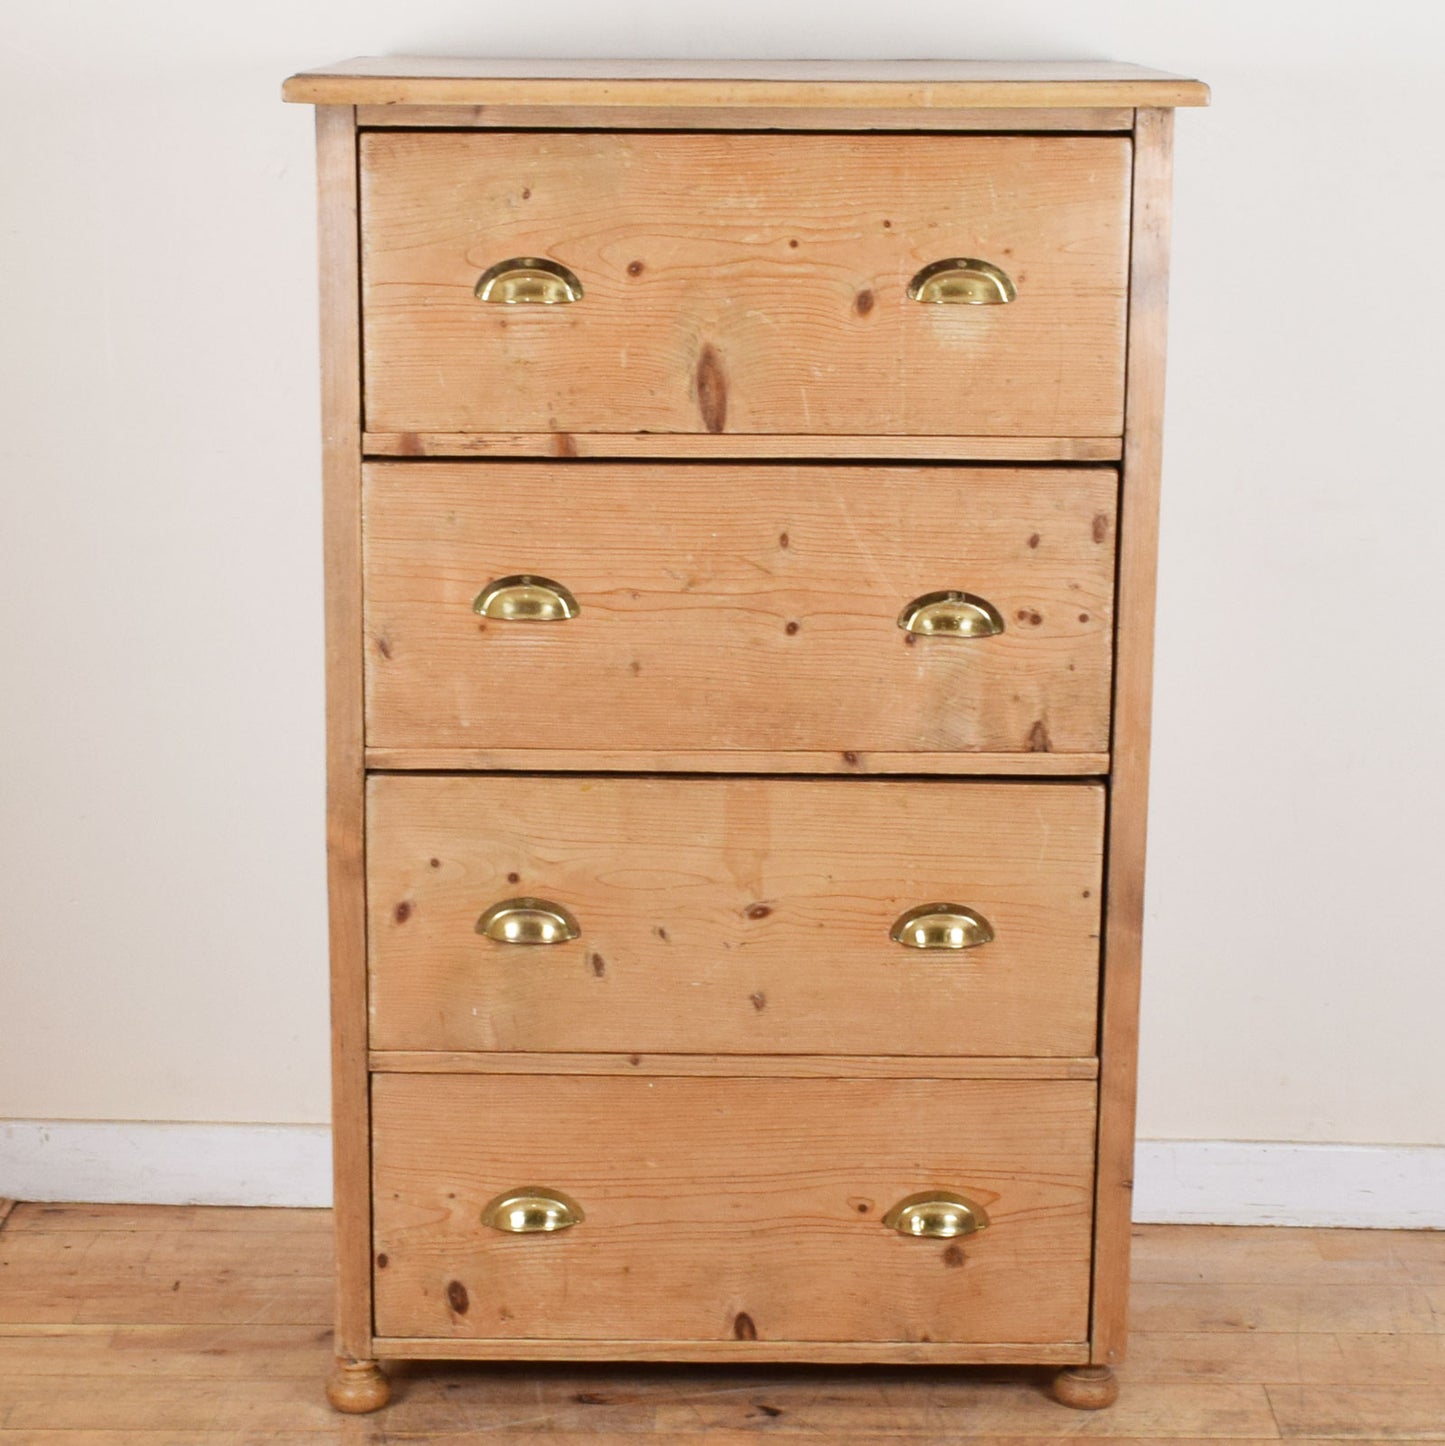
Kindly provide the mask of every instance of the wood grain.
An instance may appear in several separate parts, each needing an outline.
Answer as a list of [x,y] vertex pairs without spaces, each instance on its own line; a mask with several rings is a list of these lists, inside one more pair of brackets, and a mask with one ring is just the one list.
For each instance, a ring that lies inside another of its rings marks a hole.
[[833,106],[789,106],[627,105],[532,103],[434,105],[358,105],[358,124],[364,128],[591,129],[839,131],[1064,132],[1129,132],[1133,129],[1134,110],[1125,107],[971,108],[934,109]]
[[[574,1446],[702,1439],[725,1446],[755,1443],[761,1434],[861,1446],[928,1446],[963,1438],[989,1446],[1078,1438],[1146,1443],[1229,1440],[1240,1446],[1279,1441],[1274,1415],[1289,1429],[1331,1433],[1289,1437],[1290,1441],[1430,1439],[1445,1365],[1445,1339],[1426,1309],[1401,1309],[1408,1292],[1445,1282],[1445,1232],[1138,1227],[1133,1255],[1149,1329],[1135,1330],[1120,1403],[1084,1424],[1046,1399],[1038,1373],[997,1368],[765,1366],[755,1361],[712,1366],[588,1364],[399,1365],[397,1398],[383,1422],[340,1422],[325,1409],[318,1384],[331,1357],[328,1301],[313,1285],[331,1272],[329,1212],[169,1207],[29,1205],[19,1205],[0,1234],[0,1256],[32,1235],[71,1236],[73,1268],[58,1277],[48,1266],[28,1267],[32,1282],[48,1270],[52,1299],[96,1297],[105,1302],[95,1322],[0,1323],[0,1446],[317,1446],[391,1438],[416,1446],[537,1437]],[[290,1296],[304,1322],[190,1322],[215,1302],[144,1269],[149,1257],[212,1246],[217,1252],[188,1263],[197,1274],[230,1272],[245,1247],[266,1249],[279,1310]],[[175,1324],[129,1324],[160,1294],[171,1295]],[[1345,1318],[1393,1320],[1400,1330],[1356,1334],[1340,1328]],[[1167,1298],[1147,1294],[1153,1282],[1177,1287]],[[1222,1285],[1249,1308],[1230,1313]],[[1348,1312],[1338,1310],[1340,1287],[1349,1290]]]
[[1294,1229],[1259,1227],[1216,1227],[1211,1230],[1207,1254],[1198,1252],[1199,1231],[1187,1226],[1156,1226],[1135,1230],[1132,1271],[1134,1282],[1234,1284],[1386,1285],[1390,1284],[1445,1285],[1445,1232],[1382,1232],[1337,1228]]
[[[773,1418],[757,1407],[759,1399],[782,1414],[801,1440],[856,1445],[855,1431],[892,1432],[890,1440],[940,1446],[993,1442],[997,1446],[1034,1446],[1050,1440],[1140,1439],[1144,1441],[1279,1440],[1264,1387],[1220,1384],[1162,1388],[1142,1384],[1126,1391],[1112,1409],[1083,1419],[1018,1380],[978,1382],[969,1372],[942,1373],[927,1391],[864,1397],[859,1391],[828,1383],[755,1393],[716,1391],[700,1399],[661,1403],[653,1421],[655,1432],[705,1432],[710,1443],[723,1433],[751,1428],[755,1435],[774,1435]],[[870,1384],[882,1386],[874,1372]]]
[[368,1090],[366,1064],[364,868],[364,767],[362,650],[360,432],[356,137],[354,113],[349,107],[321,106],[316,111],[321,325],[323,539],[326,583],[325,606],[327,777],[327,852],[331,986],[333,1170],[336,1217],[337,1352],[357,1358],[366,1357],[371,1330]]
[[[293,98],[346,97],[318,111],[324,362],[330,859],[341,1353],[518,1355],[1113,1363],[1124,1350],[1164,328],[1170,105],[1207,99],[1197,83],[1125,68],[934,64],[703,66],[377,61],[295,79]],[[1160,1378],[1101,1417],[1104,1433],[1241,1437],[1392,1429],[1384,1403],[1355,1377],[1386,1333],[1435,1331],[1445,1286],[1400,1260],[1382,1286],[1343,1238],[1341,1256],[1259,1279],[1175,1280],[1182,1263],[1162,1256],[1134,1302]],[[175,1281],[135,1308],[141,1330],[304,1328],[327,1283],[305,1265],[316,1231],[205,1229],[180,1217],[137,1265],[120,1230],[38,1229],[7,1256],[3,1330],[95,1327],[148,1275]],[[871,1211],[932,1162],[982,1182],[997,1223],[953,1261],[881,1232]],[[475,1214],[489,1172],[538,1179],[554,1165],[598,1205],[585,1225],[554,1240],[479,1237]],[[908,903],[966,888],[1000,937],[933,975],[886,941],[886,924]],[[470,929],[489,896],[550,889],[583,918],[583,939],[514,963]],[[486,264],[521,253],[555,257],[583,278],[583,301],[558,308],[484,307],[470,291]],[[926,307],[905,300],[908,277],[939,255],[993,259],[1019,286],[1009,307]],[[1006,617],[1004,636],[969,644],[903,635],[894,620],[908,598],[947,586],[986,596]],[[470,598],[510,571],[559,577],[583,602],[579,619],[542,628],[477,619]],[[1321,1351],[1222,1383],[1239,1332],[1326,1334],[1330,1321],[1350,1332],[1332,1384]],[[613,1429],[748,1431],[754,1416],[732,1400],[627,1408]],[[1073,777],[1110,768],[1103,1005],[1097,1014],[1101,789],[1078,782],[973,784],[951,771]],[[325,1415],[286,1418],[270,1380],[244,1420],[203,1387],[210,1430],[332,1429]],[[1416,1346],[1400,1429],[1420,1435],[1434,1406],[1431,1350]],[[986,1386],[968,1433],[1070,1434],[1076,1420],[991,1415]],[[404,1390],[390,1421],[419,1438],[456,1421]],[[44,1396],[23,1384],[0,1431],[39,1429]],[[377,1240],[371,1239],[369,1064],[378,1097]],[[143,1394],[124,1382],[104,1426],[139,1424]],[[83,1390],[56,1417],[68,1430],[98,1427]],[[365,768],[441,769],[437,777],[376,776],[363,826]],[[834,1436],[859,1424],[823,1409],[808,1427]],[[372,1319],[372,1251],[390,1315]],[[1226,1269],[1244,1277],[1261,1256],[1240,1246]],[[83,1261],[110,1283],[83,1291]]]
[[[1115,487],[1113,471],[824,466],[672,467],[640,470],[623,464],[370,462],[364,468],[368,742],[373,748],[490,748],[721,751],[1100,753],[1108,737]],[[479,622],[470,605],[487,582],[515,573],[539,573],[572,589],[582,612],[562,624]],[[1004,616],[1004,633],[981,639],[911,638],[896,621],[910,599],[945,587],[987,598]]]
[[517,748],[382,748],[366,749],[367,767],[380,771],[579,771],[596,772],[800,774],[855,776],[886,774],[979,776],[1081,777],[1108,772],[1108,754],[1083,752],[1053,753],[923,752],[864,750],[713,751],[632,749],[628,750]]
[[185,1323],[271,1325],[314,1324],[328,1322],[333,1310],[334,1281],[331,1274],[300,1277],[194,1269],[166,1278],[141,1268],[118,1278],[106,1278],[95,1272],[73,1270],[59,1273],[48,1267],[40,1271],[17,1273],[0,1296],[0,1323],[82,1325],[110,1321],[123,1309],[130,1324],[162,1325]]
[[[156,1378],[192,1377],[243,1380],[262,1375],[303,1383],[301,1388],[311,1395],[329,1354],[330,1331],[315,1323],[275,1324],[199,1324],[139,1325],[105,1322],[80,1325],[0,1324],[0,1374],[50,1377],[143,1375]],[[325,1272],[330,1256],[329,1231],[326,1239],[309,1241],[306,1254]],[[129,1240],[132,1264],[140,1264],[140,1239],[113,1230],[105,1233]],[[109,1262],[96,1268],[94,1279],[112,1266]],[[237,1232],[240,1239],[249,1238],[249,1232]]]
[[734,1368],[750,1363],[839,1365],[854,1366],[883,1363],[902,1366],[957,1365],[1037,1365],[1082,1363],[1088,1359],[1087,1342],[1049,1343],[894,1341],[660,1340],[596,1341],[528,1339],[520,1350],[516,1338],[462,1339],[455,1337],[378,1337],[374,1344],[378,1356],[401,1360],[516,1361],[521,1355],[530,1362],[730,1362]]
[[1101,1036],[1101,1087],[1092,1341],[1095,1362],[1116,1363],[1124,1356],[1127,1334],[1130,1222],[1133,1187],[1139,1009],[1151,722],[1156,563],[1163,418],[1173,112],[1140,109],[1135,136],[1127,392],[1127,430],[1121,494],[1117,618]]
[[354,58],[294,75],[283,86],[283,98],[292,102],[358,105],[437,104],[483,105],[520,104],[547,105],[757,107],[935,110],[951,108],[1204,105],[1209,89],[1198,81],[1130,64],[1100,61],[899,60],[513,60],[391,56]]
[[[104,1376],[93,1378],[82,1374],[61,1385],[52,1377],[0,1379],[6,1407],[0,1445],[45,1446],[92,1446],[107,1440],[138,1446],[214,1446],[217,1441],[234,1441],[239,1446],[265,1446],[293,1431],[312,1433],[332,1429],[329,1409],[321,1399],[299,1392],[295,1382],[256,1377],[241,1383],[224,1379]],[[311,1434],[300,1437],[310,1446],[334,1439]],[[160,1422],[164,1434],[149,1436],[148,1422]],[[186,1423],[179,1431],[170,1422]]]
[[1445,1334],[1361,1333],[1339,1330],[1295,1333],[1288,1331],[1172,1331],[1165,1330],[1135,1330],[1130,1344],[1128,1379],[1173,1383],[1210,1381],[1311,1386],[1373,1386],[1385,1379],[1398,1386],[1430,1385],[1445,1378]]
[[1089,462],[1117,461],[1122,455],[1121,437],[976,437],[748,434],[563,433],[503,433],[367,432],[362,441],[367,455],[400,457],[493,456],[537,456],[557,458],[650,458],[708,460],[789,458],[948,461],[1056,461]]
[[[523,1357],[534,1340],[665,1340],[1079,1342],[1087,1321],[1095,1089],[1086,1082],[954,1082],[377,1075],[373,1081],[377,1335],[512,1340]],[[897,1199],[934,1184],[959,1188],[988,1207],[992,1226],[960,1243],[906,1239],[881,1226],[881,1214]],[[531,1182],[565,1190],[587,1211],[584,1223],[557,1235],[511,1236],[480,1227],[479,1212],[494,1193]]]
[[16,1202],[13,1222],[16,1232],[36,1233],[165,1232],[170,1234],[194,1232],[278,1232],[290,1235],[304,1230],[330,1241],[333,1225],[332,1211],[319,1209],[153,1205],[118,1205]]
[[150,1243],[143,1259],[138,1259],[138,1244],[133,1232],[96,1231],[86,1240],[82,1256],[73,1233],[21,1231],[5,1245],[4,1256],[7,1280],[16,1285],[25,1280],[93,1272],[113,1280],[129,1275],[138,1284],[149,1272],[169,1289],[177,1277],[185,1278],[194,1270],[208,1271],[218,1276],[252,1274],[272,1279],[302,1274],[324,1278],[331,1272],[315,1264],[311,1234],[296,1242],[288,1232],[260,1233],[221,1231],[216,1239],[209,1232],[149,1230]]
[[1018,1079],[1097,1079],[1097,1059],[1085,1058],[928,1056],[788,1055],[623,1054],[551,1052],[491,1052],[377,1050],[371,1053],[371,1069],[382,1072],[439,1073],[698,1076],[803,1078]]
[[[733,779],[530,778],[387,775],[369,780],[367,816],[371,1039],[373,1049],[702,1053],[1089,1056],[1096,1048],[1099,913],[1104,792],[1098,786]],[[582,937],[547,947],[508,946],[478,936],[474,927],[484,908],[520,894],[556,901],[577,917]],[[939,899],[962,903],[990,920],[995,940],[970,950],[937,953],[904,948],[888,934],[905,909]]]
[[[1121,432],[1130,143],[1119,136],[965,136],[368,132],[361,138],[366,429],[378,432],[765,434],[1112,436]],[[489,306],[476,301],[472,287],[490,264],[518,256],[547,256],[576,272],[585,295],[571,306]],[[960,254],[994,262],[1015,278],[1019,299],[1005,306],[927,305],[906,298],[907,282],[928,263]]]
[[1269,1386],[1269,1402],[1284,1438],[1311,1437],[1358,1440],[1376,1437],[1394,1440],[1445,1441],[1445,1376],[1425,1386],[1402,1386],[1393,1382],[1364,1386]]
[[1300,1334],[1445,1334],[1445,1287],[1367,1281],[1355,1284],[1303,1283],[1137,1283],[1133,1291],[1131,1321],[1140,1331],[1158,1331],[1168,1321],[1171,1328],[1188,1332],[1246,1332]]

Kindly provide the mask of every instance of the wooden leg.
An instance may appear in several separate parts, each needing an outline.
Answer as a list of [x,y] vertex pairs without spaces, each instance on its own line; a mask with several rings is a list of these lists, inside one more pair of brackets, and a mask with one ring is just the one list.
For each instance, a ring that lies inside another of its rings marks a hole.
[[1101,1365],[1068,1367],[1058,1372],[1054,1379],[1053,1388],[1055,1397],[1062,1405],[1081,1410],[1096,1410],[1108,1407],[1116,1401],[1119,1393],[1119,1385],[1111,1367]]
[[338,1359],[335,1371],[327,1382],[327,1397],[333,1408],[340,1412],[351,1414],[362,1414],[375,1411],[386,1405],[390,1397],[390,1381],[374,1360],[357,1361]]

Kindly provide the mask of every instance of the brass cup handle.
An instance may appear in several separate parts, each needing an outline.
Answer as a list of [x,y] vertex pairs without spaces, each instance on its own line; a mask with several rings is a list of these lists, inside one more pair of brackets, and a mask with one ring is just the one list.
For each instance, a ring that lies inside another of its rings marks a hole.
[[938,1189],[920,1192],[904,1198],[892,1206],[883,1217],[882,1224],[903,1235],[924,1238],[949,1239],[976,1233],[988,1227],[989,1217],[983,1206],[954,1191]]
[[959,590],[944,590],[919,596],[908,603],[901,612],[897,621],[899,628],[916,635],[968,638],[995,636],[1005,631],[1004,619],[996,607],[983,598]]
[[521,574],[507,576],[491,582],[474,598],[473,611],[481,616],[512,622],[545,622],[566,620],[578,616],[581,608],[574,595],[563,585],[545,577]]
[[508,1234],[549,1233],[567,1229],[586,1220],[585,1213],[581,1205],[564,1193],[549,1187],[527,1186],[502,1192],[485,1205],[481,1215],[481,1224]]
[[939,902],[915,906],[898,917],[890,931],[890,939],[906,947],[927,950],[961,950],[988,944],[996,938],[993,927],[985,917],[974,909],[955,903]]
[[498,262],[482,273],[475,286],[474,293],[478,300],[493,304],[532,304],[551,305],[572,303],[582,299],[583,287],[577,276],[565,266],[546,258],[530,257],[515,257]]
[[551,901],[533,897],[517,897],[501,901],[488,908],[479,918],[475,926],[476,932],[498,943],[513,945],[552,945],[577,939],[581,933],[578,921],[564,906]]
[[960,257],[941,260],[926,266],[913,277],[907,289],[909,299],[924,303],[980,305],[1005,304],[1016,300],[1017,292],[1012,279],[999,267],[988,261],[975,258]]

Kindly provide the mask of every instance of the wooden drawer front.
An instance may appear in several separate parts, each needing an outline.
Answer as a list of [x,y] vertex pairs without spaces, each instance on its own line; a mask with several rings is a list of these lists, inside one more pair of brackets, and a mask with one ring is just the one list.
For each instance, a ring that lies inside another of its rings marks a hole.
[[[1088,1056],[1095,1052],[1103,788],[1097,785],[879,781],[384,775],[368,781],[368,885],[373,1049]],[[967,906],[989,921],[993,942],[957,950],[909,948],[889,938],[893,922],[912,906],[943,901]],[[571,912],[581,937],[543,946],[501,943],[475,932],[486,908],[518,895],[542,898]]]
[[[1095,1096],[1092,1082],[383,1075],[373,1077],[376,1332],[382,1336],[638,1340],[1063,1342],[1087,1337]],[[904,1237],[881,1224],[884,1213],[901,1198],[937,1187],[956,1189],[985,1208],[993,1222],[981,1233],[953,1240]],[[552,1233],[508,1234],[480,1224],[483,1207],[501,1192],[527,1186],[564,1191],[586,1214],[581,1224]]]
[[[1125,137],[424,133],[366,133],[361,142],[365,411],[370,432],[657,433],[1111,436],[1121,433],[1130,145]],[[1018,297],[1007,305],[934,304],[909,300],[905,289],[921,267],[956,256],[991,261],[1015,281]],[[483,271],[516,256],[548,258],[573,272],[584,293],[573,305],[491,305],[473,296]]]
[[[367,738],[370,746],[606,750],[780,750],[1100,753],[1108,748],[1116,474],[1108,469],[380,462],[365,467]],[[517,574],[542,575],[576,594],[578,616],[546,623],[478,619],[472,604],[488,583]],[[1001,614],[1005,631],[990,637],[915,636],[898,625],[910,600],[945,588],[986,598]]]

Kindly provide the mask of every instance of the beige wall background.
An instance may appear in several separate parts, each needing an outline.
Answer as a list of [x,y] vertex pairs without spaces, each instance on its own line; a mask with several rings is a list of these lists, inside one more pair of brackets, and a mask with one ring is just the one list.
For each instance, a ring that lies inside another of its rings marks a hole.
[[1188,6],[1145,0],[916,0],[908,7],[740,0],[702,14],[672,0],[552,1],[545,36],[529,11],[456,0],[252,0],[243,7],[165,0],[6,0],[0,66],[0,593],[0,1119],[321,1122],[327,1109],[322,782],[321,622],[311,112],[278,103],[279,80],[304,65],[358,53],[746,56],[966,56],[1130,59],[1207,78],[1215,108],[1181,114],[1140,1132],[1151,1139],[1445,1144],[1445,957],[1438,900],[1445,882],[1445,654],[1440,641],[1445,488],[1440,452],[1445,194],[1439,119],[1445,10],[1416,4],[1223,0]]

